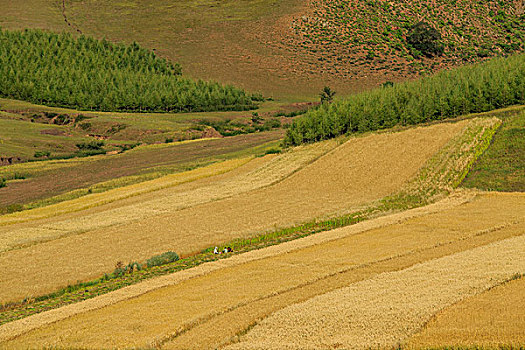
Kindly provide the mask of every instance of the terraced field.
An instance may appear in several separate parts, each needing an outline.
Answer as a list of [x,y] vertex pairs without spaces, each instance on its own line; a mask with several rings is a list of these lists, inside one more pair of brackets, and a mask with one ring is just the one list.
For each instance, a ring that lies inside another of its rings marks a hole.
[[[394,346],[419,330],[436,312],[466,297],[480,293],[525,270],[525,243],[523,234],[525,227],[525,194],[460,192],[455,195],[433,205],[369,221],[241,255],[136,285],[84,302],[10,323],[0,327],[1,346],[12,348],[52,346],[67,346],[88,348],[154,346],[166,348],[215,348],[229,345],[233,348],[352,348],[367,337],[355,338],[349,330],[354,329],[359,336],[364,329],[377,339],[364,345]],[[344,305],[345,313],[340,312],[340,305]]]
[[[462,122],[415,128],[400,132],[377,134],[353,138],[297,172],[293,172],[337,145],[337,141],[295,150],[290,155],[286,153],[274,159],[271,168],[256,168],[237,178],[233,175],[221,175],[231,184],[226,186],[219,179],[208,187],[198,188],[190,184],[149,193],[94,208],[45,219],[1,226],[4,252],[0,254],[0,264],[5,266],[0,283],[0,301],[5,302],[46,293],[72,282],[98,277],[103,273],[111,271],[117,261],[141,261],[170,249],[184,255],[194,253],[213,245],[310,220],[347,213],[364,207],[397,191],[417,174],[430,158],[452,139],[468,129],[469,121]],[[82,257],[82,261],[76,264],[76,257]]]

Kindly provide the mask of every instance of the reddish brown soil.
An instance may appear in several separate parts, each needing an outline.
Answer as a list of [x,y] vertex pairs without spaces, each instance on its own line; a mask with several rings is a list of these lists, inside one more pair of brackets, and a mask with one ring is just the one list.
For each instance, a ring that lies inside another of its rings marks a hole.
[[94,184],[125,176],[134,175],[145,172],[148,168],[164,166],[174,167],[179,166],[183,167],[188,165],[222,156],[278,139],[282,136],[283,130],[277,131],[244,135],[220,139],[203,140],[198,142],[175,144],[171,147],[132,151],[116,156],[110,156],[104,157],[99,160],[87,162],[60,169],[44,172],[35,177],[19,182],[10,183],[7,187],[0,189],[0,206],[29,203],[41,199],[67,192],[75,189],[88,187]]

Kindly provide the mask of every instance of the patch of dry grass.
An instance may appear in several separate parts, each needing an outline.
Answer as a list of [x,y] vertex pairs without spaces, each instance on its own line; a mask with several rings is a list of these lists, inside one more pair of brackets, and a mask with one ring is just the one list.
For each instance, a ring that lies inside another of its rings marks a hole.
[[100,193],[95,193],[75,199],[48,206],[0,216],[0,226],[10,225],[18,223],[36,220],[83,210],[140,195],[179,185],[184,183],[230,171],[250,161],[253,158],[244,158],[240,159],[235,159],[217,163],[185,172],[177,173],[168,175],[152,180],[114,189]]
[[517,348],[525,345],[525,277],[509,282],[483,293],[464,300],[440,312],[417,334],[408,341],[408,348],[444,347],[449,346],[470,346],[475,345],[485,347],[496,347],[501,344],[513,345]]
[[[416,263],[520,234],[523,230],[523,194],[484,194],[465,204],[471,196],[448,199],[441,203],[335,230],[212,263],[130,287],[85,302],[37,315],[2,326],[1,331],[5,334],[17,334],[64,318],[68,319],[43,327],[18,338],[7,346],[53,346],[118,347],[141,346],[157,342],[173,348],[190,347],[204,348],[216,346],[228,341],[229,337],[266,314],[301,300],[305,297],[320,294],[384,272],[405,268]],[[104,307],[81,315],[77,313]],[[185,336],[186,333],[194,342],[193,346]],[[155,290],[163,284],[172,286]],[[146,294],[148,284],[154,289]],[[237,309],[251,312],[238,314]],[[222,321],[215,325],[214,319]]]
[[[300,168],[337,146],[336,140],[314,145],[310,145],[296,148],[289,152],[276,156],[271,155],[261,158],[247,158],[231,160],[186,172],[174,174],[150,181],[91,195],[46,207],[18,213],[0,218],[0,252],[66,236],[116,225],[126,224],[175,211],[239,194],[270,185],[281,180]],[[26,221],[36,221],[32,223],[18,225],[12,224]],[[46,220],[46,216],[57,217]]]

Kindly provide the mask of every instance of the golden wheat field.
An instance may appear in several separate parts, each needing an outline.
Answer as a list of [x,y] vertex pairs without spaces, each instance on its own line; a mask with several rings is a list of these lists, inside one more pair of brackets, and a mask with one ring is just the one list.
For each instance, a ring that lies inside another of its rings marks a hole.
[[[272,184],[287,176],[337,145],[333,140],[320,145],[301,147],[277,157],[271,155],[261,158],[236,159],[185,172],[167,176],[142,183],[91,195],[58,204],[5,216],[0,222],[0,252],[68,235],[132,222],[165,213],[228,197]],[[24,223],[16,225],[19,221]]]
[[496,347],[501,344],[506,344],[518,347],[524,343],[525,337],[525,278],[522,277],[475,296],[466,299],[438,313],[419,333],[412,337],[408,343],[409,347],[416,348],[435,346],[468,346],[474,344],[486,347]]
[[372,220],[243,254],[149,281],[83,302],[0,326],[1,347],[12,348],[63,346],[95,348],[114,348],[154,346],[173,349],[230,347],[242,349],[290,348],[294,349],[369,346],[394,346],[418,331],[434,314],[462,299],[482,292],[525,270],[525,194],[480,193],[464,191],[433,205]]
[[[89,279],[112,270],[117,261],[142,261],[156,254],[172,250],[184,255],[230,240],[317,218],[344,213],[361,208],[398,190],[419,172],[428,160],[446,144],[466,130],[472,121],[463,121],[353,138],[340,145],[335,141],[304,147],[267,160],[255,160],[262,163],[252,168],[251,161],[236,169],[238,178],[228,173],[196,181],[210,182],[205,189],[192,182],[147,193],[118,201],[73,213],[1,227],[4,247],[17,248],[5,251],[0,256],[0,264],[5,267],[0,280],[0,301],[11,301],[48,292],[75,281]],[[233,185],[226,186],[224,180],[232,181]]]

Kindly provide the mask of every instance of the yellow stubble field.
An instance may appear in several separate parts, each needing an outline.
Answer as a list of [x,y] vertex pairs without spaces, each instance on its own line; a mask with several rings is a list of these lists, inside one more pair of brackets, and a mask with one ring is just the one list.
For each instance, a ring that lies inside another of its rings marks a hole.
[[[92,348],[109,347],[160,346],[166,348],[211,348],[227,345],[261,319],[265,319],[232,347],[240,348],[304,348],[339,344],[347,347],[359,339],[347,337],[347,330],[356,324],[369,326],[381,341],[372,345],[390,346],[410,335],[436,312],[460,298],[481,292],[511,275],[524,269],[525,194],[466,194],[463,200],[436,205],[377,219],[234,257],[236,262],[201,275],[140,295],[129,295],[129,300],[101,303],[99,309],[76,315],[70,313],[67,319],[49,319],[38,325],[24,320],[3,326],[4,334],[24,334],[3,345],[11,348],[51,346],[67,346]],[[347,315],[353,322],[341,318],[341,303],[347,305],[343,309],[356,311]],[[319,326],[331,332],[315,332]],[[400,310],[409,315],[399,320]],[[275,326],[287,331],[277,332]],[[387,309],[391,302],[396,308]]]
[[501,344],[511,345],[517,347],[525,345],[525,278],[522,277],[460,302],[441,311],[417,334],[408,341],[408,348],[441,347],[466,347],[474,345],[485,347],[497,347]]

